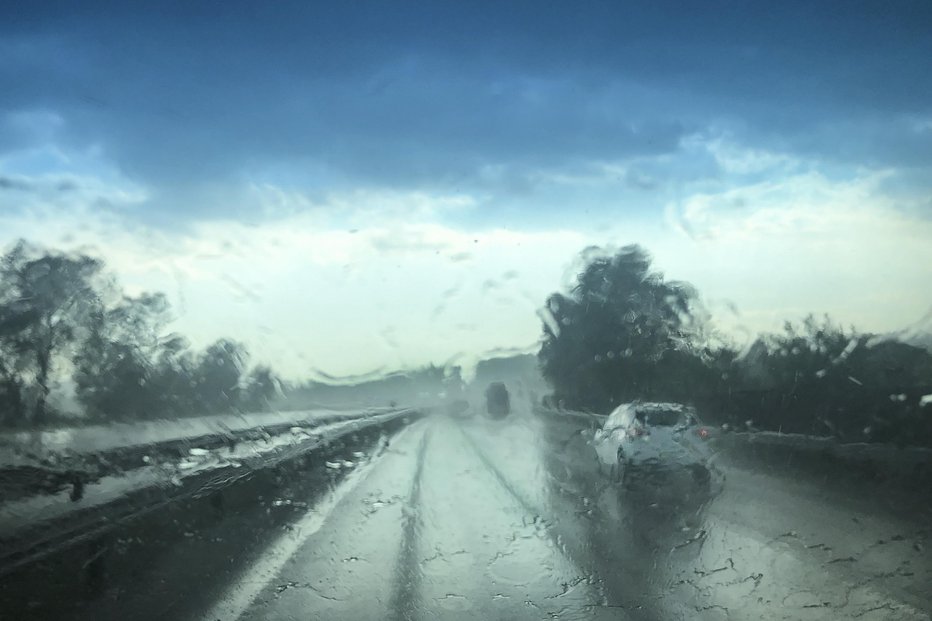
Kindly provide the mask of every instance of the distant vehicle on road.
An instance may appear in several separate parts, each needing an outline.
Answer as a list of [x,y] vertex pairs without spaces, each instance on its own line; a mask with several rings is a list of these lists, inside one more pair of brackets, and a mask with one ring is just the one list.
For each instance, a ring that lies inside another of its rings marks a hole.
[[601,429],[596,431],[593,442],[601,463],[610,466],[613,476],[627,485],[640,475],[654,483],[661,483],[682,472],[688,473],[690,482],[703,489],[709,488],[715,471],[711,463],[713,455],[709,441],[714,433],[712,428],[702,425],[692,407],[676,403],[636,403],[624,403],[612,411]]
[[454,399],[447,404],[447,413],[451,416],[459,418],[463,418],[471,416],[473,413],[469,403],[466,399]]
[[500,382],[493,382],[488,387],[485,392],[488,414],[494,418],[502,418],[506,416],[510,413],[510,398],[509,393],[504,383]]

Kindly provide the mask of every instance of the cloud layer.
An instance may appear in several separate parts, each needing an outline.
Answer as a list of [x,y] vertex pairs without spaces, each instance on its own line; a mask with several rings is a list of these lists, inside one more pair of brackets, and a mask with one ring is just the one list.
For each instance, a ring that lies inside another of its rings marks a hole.
[[131,288],[169,290],[183,325],[200,340],[233,333],[296,375],[311,364],[340,375],[533,343],[540,331],[533,311],[549,292],[568,283],[566,267],[584,246],[643,243],[672,277],[690,279],[724,310],[721,319],[735,334],[769,328],[787,315],[826,310],[868,329],[892,329],[921,315],[932,303],[929,292],[932,201],[932,50],[929,3],[781,3],[772,5],[588,2],[585,10],[558,4],[312,4],[138,5],[100,2],[97,6],[47,3],[25,5],[0,25],[0,243],[19,237],[102,253]]

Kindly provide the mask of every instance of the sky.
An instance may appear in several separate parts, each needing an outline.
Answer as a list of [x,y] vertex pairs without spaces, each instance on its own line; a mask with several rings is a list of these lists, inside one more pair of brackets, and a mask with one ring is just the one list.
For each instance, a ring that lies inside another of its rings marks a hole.
[[535,349],[542,330],[536,313],[549,293],[569,288],[583,248],[642,244],[668,278],[693,282],[719,329],[740,343],[813,311],[866,331],[889,332],[916,324],[932,305],[932,4],[907,2],[352,2],[4,3],[0,32],[0,246],[20,239],[101,256],[130,293],[164,290],[173,304],[176,328],[200,346],[224,335],[238,339],[287,377],[349,376],[434,363],[471,363],[483,356]]

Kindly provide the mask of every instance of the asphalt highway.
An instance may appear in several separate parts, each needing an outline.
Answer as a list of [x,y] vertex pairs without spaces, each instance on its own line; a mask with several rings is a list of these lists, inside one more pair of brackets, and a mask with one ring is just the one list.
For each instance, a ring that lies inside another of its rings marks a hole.
[[[163,515],[148,538],[164,538],[165,545],[141,547],[110,562],[105,571],[110,577],[91,598],[68,610],[67,618],[175,619],[241,621],[312,619],[864,619],[928,619],[932,604],[932,515],[928,499],[848,478],[839,480],[720,455],[721,478],[706,490],[684,480],[661,485],[637,481],[625,488],[601,470],[581,423],[540,417],[520,410],[505,420],[428,416],[339,459],[332,457],[309,469],[279,472],[276,480],[258,480],[225,503],[213,502],[216,515],[192,519],[196,506],[173,514],[183,534],[174,539],[166,535]],[[34,608],[43,609],[39,588]]]

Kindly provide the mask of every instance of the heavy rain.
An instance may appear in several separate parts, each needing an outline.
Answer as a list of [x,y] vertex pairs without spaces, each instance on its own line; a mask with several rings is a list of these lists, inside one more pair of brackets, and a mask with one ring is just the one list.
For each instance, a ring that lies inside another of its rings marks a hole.
[[702,619],[915,620],[932,619],[932,209],[931,13],[925,3],[584,3],[276,3],[13,3],[0,27],[0,619],[151,620]]

